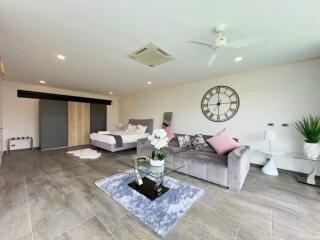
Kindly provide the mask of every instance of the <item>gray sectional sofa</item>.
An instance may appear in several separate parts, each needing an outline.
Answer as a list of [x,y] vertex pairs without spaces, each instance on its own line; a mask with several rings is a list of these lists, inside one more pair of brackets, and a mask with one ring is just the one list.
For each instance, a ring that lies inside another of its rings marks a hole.
[[[243,184],[249,171],[250,163],[248,158],[249,148],[248,146],[240,146],[229,153],[225,155],[218,155],[212,147],[208,146],[198,151],[191,149],[183,149],[178,146],[177,134],[176,137],[169,141],[169,145],[166,149],[167,154],[166,161],[166,165],[169,167],[175,167],[181,165],[183,162],[184,167],[178,170],[179,172],[215,183],[227,187],[232,190],[237,191],[241,190]],[[140,155],[150,156],[153,149],[153,147],[147,139],[140,139],[137,143],[137,154]],[[205,140],[206,139],[212,136],[204,136]]]

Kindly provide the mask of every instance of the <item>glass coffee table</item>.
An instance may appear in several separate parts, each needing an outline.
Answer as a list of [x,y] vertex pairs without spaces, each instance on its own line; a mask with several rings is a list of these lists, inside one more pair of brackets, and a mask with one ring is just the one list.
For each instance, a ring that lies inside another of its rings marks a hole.
[[162,195],[170,189],[162,184],[164,177],[186,166],[182,164],[174,167],[170,166],[166,166],[166,163],[164,166],[156,167],[150,165],[149,157],[135,155],[132,159],[128,160],[119,160],[124,164],[128,166],[133,168],[135,176],[134,180],[127,185],[152,201]]

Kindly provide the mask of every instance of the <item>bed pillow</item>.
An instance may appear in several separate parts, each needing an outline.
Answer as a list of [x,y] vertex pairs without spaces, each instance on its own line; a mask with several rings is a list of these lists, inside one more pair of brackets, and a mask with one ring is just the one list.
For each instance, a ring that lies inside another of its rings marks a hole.
[[128,132],[135,132],[137,129],[137,125],[132,125],[134,124],[129,123],[126,130]]
[[138,124],[136,127],[136,132],[141,133],[145,133],[147,128],[147,126],[145,126]]
[[207,140],[207,141],[215,150],[218,154],[222,155],[228,153],[238,147],[240,147],[240,144],[234,140],[229,132],[225,129],[224,129],[216,135],[208,139]]
[[110,132],[108,131],[98,131],[98,134],[103,135],[110,134]]
[[179,147],[182,148],[187,149],[191,147],[192,146],[191,141],[191,137],[188,135],[183,135],[185,136],[180,136],[178,137]]
[[175,135],[173,131],[171,126],[169,126],[165,128],[166,134],[167,132],[167,138],[168,136],[169,141],[175,137]]
[[198,151],[208,146],[208,145],[205,140],[201,134],[196,134],[198,135],[195,135],[191,142],[192,142],[192,145],[195,150]]

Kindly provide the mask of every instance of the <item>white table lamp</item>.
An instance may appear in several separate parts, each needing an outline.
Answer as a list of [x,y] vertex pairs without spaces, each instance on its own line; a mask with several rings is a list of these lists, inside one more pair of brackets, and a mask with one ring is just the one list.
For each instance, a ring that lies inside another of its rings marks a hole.
[[272,141],[275,141],[277,137],[276,134],[277,133],[273,130],[266,130],[264,133],[264,139],[268,141],[269,145],[269,151],[273,150],[272,149]]

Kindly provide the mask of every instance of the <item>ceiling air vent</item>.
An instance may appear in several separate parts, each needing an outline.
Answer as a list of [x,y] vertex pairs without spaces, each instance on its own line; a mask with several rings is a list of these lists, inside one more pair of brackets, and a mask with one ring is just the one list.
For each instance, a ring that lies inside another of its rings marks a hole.
[[153,43],[150,43],[145,46],[139,49],[133,53],[127,56],[130,58],[136,61],[149,66],[152,67],[168,62],[174,59],[175,59],[175,57],[171,55],[161,48]]

